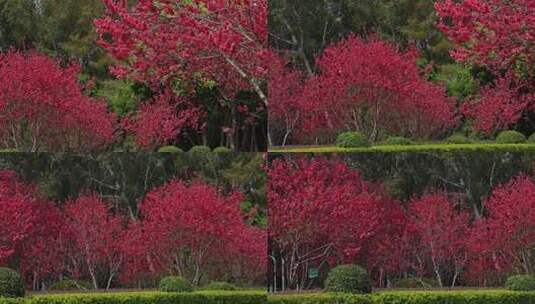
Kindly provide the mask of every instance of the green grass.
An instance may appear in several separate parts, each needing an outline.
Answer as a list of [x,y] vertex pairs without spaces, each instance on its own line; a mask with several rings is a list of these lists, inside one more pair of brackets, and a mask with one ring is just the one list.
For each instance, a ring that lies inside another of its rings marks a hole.
[[270,148],[269,152],[276,153],[392,153],[415,152],[535,152],[535,144],[531,143],[519,144],[476,143],[464,144],[430,143],[402,146],[386,145],[379,145],[363,148],[342,148],[334,146],[316,146],[276,147]]

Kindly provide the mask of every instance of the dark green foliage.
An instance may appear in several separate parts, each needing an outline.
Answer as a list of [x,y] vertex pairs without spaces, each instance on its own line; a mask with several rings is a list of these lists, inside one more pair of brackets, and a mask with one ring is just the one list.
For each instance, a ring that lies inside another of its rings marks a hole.
[[183,150],[175,146],[163,146],[165,147],[161,147],[158,151],[160,153],[182,153],[183,151]]
[[496,142],[502,144],[510,144],[523,143],[526,141],[526,137],[521,133],[516,131],[510,130],[508,131],[504,131],[500,132],[496,139]]
[[535,276],[527,275],[515,275],[517,276],[512,276],[508,278],[505,285],[506,285],[507,289],[515,291],[535,291]]
[[214,281],[207,285],[208,286],[203,287],[204,290],[221,290],[232,291],[237,290],[237,287],[235,285],[225,282],[218,282]]
[[267,304],[267,296],[265,292],[261,291],[199,291],[201,292],[179,293],[145,292],[102,293],[90,293],[68,294],[46,295],[29,297],[17,300],[0,298],[0,304],[179,304]]
[[7,268],[0,268],[0,296],[7,297],[22,297],[25,295],[25,291],[23,283],[19,274],[14,270]]
[[471,139],[461,134],[453,134],[445,140],[446,143],[453,144],[468,144],[472,142]]
[[341,265],[331,269],[325,282],[325,290],[331,292],[339,292],[354,293],[358,294],[363,293],[371,293],[372,289],[372,282],[366,270],[358,265],[349,264],[347,265]]
[[414,288],[429,288],[436,287],[437,285],[436,281],[432,279],[424,278],[407,278],[396,281],[394,284],[394,287],[397,288],[409,289]]
[[376,304],[522,304],[535,303],[535,293],[529,292],[495,291],[473,290],[468,291],[419,291],[387,292],[368,295],[362,295],[320,294],[306,294],[284,295],[268,296],[268,303],[273,304]]
[[192,292],[193,288],[190,282],[183,278],[178,276],[170,276],[162,278],[159,284],[159,288],[161,291],[168,292]]
[[358,132],[345,132],[338,135],[336,141],[336,145],[337,147],[346,148],[354,148],[365,147],[369,146],[369,142],[367,138],[365,136]]
[[412,140],[404,137],[394,136],[390,136],[392,137],[388,137],[385,141],[385,144],[390,145],[413,145],[414,143]]
[[90,290],[92,287],[90,283],[89,282],[81,281],[74,281],[69,279],[65,279],[57,282],[51,285],[50,284],[49,290],[56,291],[67,291],[86,290]]

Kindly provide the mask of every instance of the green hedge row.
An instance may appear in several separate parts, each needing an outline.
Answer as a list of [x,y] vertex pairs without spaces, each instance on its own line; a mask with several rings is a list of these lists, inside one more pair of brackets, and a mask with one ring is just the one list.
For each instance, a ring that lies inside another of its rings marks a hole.
[[419,152],[535,152],[535,144],[505,144],[482,143],[478,144],[425,144],[401,146],[392,146],[386,145],[363,148],[341,148],[332,146],[310,147],[274,147],[270,149],[270,152],[277,153],[386,153]]
[[535,292],[486,291],[462,291],[440,292],[442,291],[416,292],[403,291],[405,292],[395,292],[377,293],[369,296],[357,295],[324,294],[277,295],[268,297],[268,304],[531,304],[535,303]]
[[257,291],[198,291],[200,292],[182,293],[148,292],[103,293],[90,293],[68,294],[44,295],[33,296],[17,299],[0,298],[0,304],[267,304],[267,296],[265,292]]

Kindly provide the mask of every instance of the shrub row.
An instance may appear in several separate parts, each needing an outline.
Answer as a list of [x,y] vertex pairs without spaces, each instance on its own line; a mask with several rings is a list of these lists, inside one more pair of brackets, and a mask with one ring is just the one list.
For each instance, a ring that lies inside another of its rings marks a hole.
[[198,291],[200,292],[182,293],[148,292],[108,293],[91,293],[44,295],[21,298],[16,299],[0,298],[0,304],[267,304],[267,298],[266,293],[261,291]]
[[535,292],[490,291],[477,291],[438,291],[422,292],[418,291],[408,292],[392,292],[378,293],[371,295],[354,295],[332,294],[325,293],[321,294],[278,295],[268,297],[268,304],[522,304],[535,303]]

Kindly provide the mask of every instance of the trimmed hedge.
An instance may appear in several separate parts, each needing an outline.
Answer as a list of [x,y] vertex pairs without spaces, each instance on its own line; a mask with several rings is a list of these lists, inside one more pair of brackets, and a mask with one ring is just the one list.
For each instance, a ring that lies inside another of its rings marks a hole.
[[387,292],[368,295],[354,295],[332,294],[327,293],[321,294],[276,295],[268,297],[268,303],[273,304],[524,304],[535,303],[535,292],[490,291],[474,290],[472,291],[407,291]]
[[159,148],[158,152],[161,153],[181,153],[185,152],[181,149],[175,146],[166,146]]
[[259,291],[198,291],[200,292],[184,293],[144,292],[104,293],[91,293],[44,295],[15,299],[0,298],[0,304],[267,304],[267,296],[265,292]]
[[366,270],[358,265],[350,264],[345,265],[340,265],[331,269],[325,282],[325,290],[332,292],[343,292],[359,294],[372,293],[372,282]]
[[391,146],[387,145],[381,146],[376,146],[364,148],[342,148],[333,146],[307,147],[276,147],[269,150],[272,153],[404,153],[426,152],[453,153],[478,152],[535,152],[535,144],[502,144],[490,143],[468,144],[450,144],[439,143],[435,144],[421,144],[406,146]]
[[369,142],[367,138],[365,136],[358,132],[346,132],[338,135],[336,139],[336,145],[337,147],[346,148],[352,148],[367,147],[369,146]]
[[519,132],[511,130],[507,131],[503,131],[499,133],[496,139],[496,142],[502,144],[517,144],[526,142],[527,139],[526,136]]

